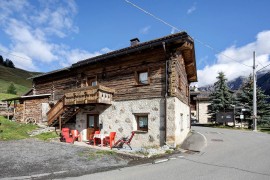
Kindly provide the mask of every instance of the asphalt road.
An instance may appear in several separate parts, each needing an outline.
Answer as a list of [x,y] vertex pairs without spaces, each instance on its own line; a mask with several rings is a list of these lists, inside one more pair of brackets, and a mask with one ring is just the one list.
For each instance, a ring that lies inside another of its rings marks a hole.
[[[218,179],[225,180],[265,180],[270,180],[270,135],[258,132],[233,130],[198,127],[193,127],[193,130],[197,132],[194,137],[190,137],[185,147],[193,148],[194,151],[201,151],[194,154],[187,153],[162,163],[154,164],[147,164],[119,169],[100,173],[92,174],[74,178],[67,178],[70,179],[82,179],[117,180],[140,180],[144,179],[151,180],[164,179],[168,180],[179,179],[185,179],[214,180]],[[199,146],[195,145],[197,140],[201,145]]]

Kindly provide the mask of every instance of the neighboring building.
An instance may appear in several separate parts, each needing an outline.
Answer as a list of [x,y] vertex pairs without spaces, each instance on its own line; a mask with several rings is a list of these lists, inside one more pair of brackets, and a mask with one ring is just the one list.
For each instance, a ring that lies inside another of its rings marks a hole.
[[211,121],[211,115],[208,114],[209,109],[210,107],[210,103],[209,98],[210,92],[202,91],[200,91],[195,88],[194,89],[190,91],[190,95],[191,101],[190,100],[191,108],[191,114],[192,118],[196,119],[198,123],[203,124],[210,123]]
[[132,146],[160,146],[166,144],[175,146],[182,143],[190,130],[189,86],[191,82],[196,82],[197,78],[194,45],[193,39],[185,32],[181,32],[143,43],[136,39],[131,40],[131,46],[126,48],[114,51],[106,54],[80,61],[67,68],[62,69],[33,77],[33,90],[25,96],[17,98],[21,105],[21,110],[17,109],[17,113],[23,113],[16,117],[25,122],[26,118],[34,118],[36,122],[43,122],[45,109],[50,106],[50,110],[47,113],[47,122],[49,126],[64,127],[68,127],[79,130],[85,141],[94,130],[100,130],[105,133],[116,131],[117,138],[124,136],[130,135],[132,130],[137,132],[132,142]]

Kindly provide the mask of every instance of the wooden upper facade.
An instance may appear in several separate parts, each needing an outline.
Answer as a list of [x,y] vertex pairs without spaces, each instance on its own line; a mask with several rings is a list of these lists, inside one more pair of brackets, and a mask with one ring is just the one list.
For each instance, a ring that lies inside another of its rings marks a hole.
[[150,41],[133,45],[129,47],[108,53],[103,55],[80,61],[67,68],[54,71],[33,77],[33,94],[52,94],[51,100],[56,101],[64,97],[66,105],[78,104],[99,103],[109,104],[112,100],[117,101],[137,99],[163,97],[166,95],[178,97],[183,102],[188,103],[189,83],[197,81],[196,65],[194,47],[193,41],[186,32],[182,32]]

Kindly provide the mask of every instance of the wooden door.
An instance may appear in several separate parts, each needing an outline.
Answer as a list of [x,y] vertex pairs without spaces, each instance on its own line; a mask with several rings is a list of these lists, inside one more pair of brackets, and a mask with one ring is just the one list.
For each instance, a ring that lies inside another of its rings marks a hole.
[[92,139],[93,137],[93,135],[95,131],[99,131],[100,130],[99,125],[99,115],[89,115],[91,114],[87,115],[87,137],[88,139]]

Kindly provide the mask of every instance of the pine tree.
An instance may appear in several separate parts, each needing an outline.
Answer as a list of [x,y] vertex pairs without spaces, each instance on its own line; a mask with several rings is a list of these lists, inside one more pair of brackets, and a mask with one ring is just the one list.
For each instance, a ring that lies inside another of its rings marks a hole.
[[[250,126],[252,122],[252,120],[251,116],[253,115],[253,80],[251,75],[250,75],[240,88],[240,92],[238,93],[237,94],[237,106],[239,107],[243,107],[248,110],[245,114],[246,118],[245,118],[249,123]],[[267,101],[270,97],[264,93],[264,91],[259,87],[256,88],[257,102],[257,116],[259,116],[261,118],[257,121],[260,122],[260,120],[267,120],[268,122],[270,121],[269,116],[270,118],[270,106],[268,102],[267,104]]]
[[17,94],[17,92],[16,88],[13,83],[11,83],[8,88],[7,91],[8,94]]
[[4,65],[4,60],[1,54],[0,56],[0,65]]
[[6,60],[4,63],[4,64],[6,67],[15,68],[14,64],[11,60],[7,59]]
[[217,77],[218,81],[214,83],[214,89],[210,95],[210,106],[211,108],[208,113],[209,114],[212,116],[212,119],[215,119],[217,111],[218,112],[225,112],[229,109],[231,109],[232,101],[232,95],[229,90],[229,88],[227,85],[227,80],[224,73],[223,72],[219,72]]

